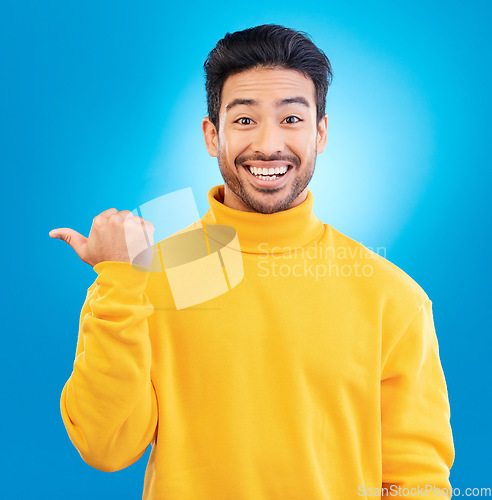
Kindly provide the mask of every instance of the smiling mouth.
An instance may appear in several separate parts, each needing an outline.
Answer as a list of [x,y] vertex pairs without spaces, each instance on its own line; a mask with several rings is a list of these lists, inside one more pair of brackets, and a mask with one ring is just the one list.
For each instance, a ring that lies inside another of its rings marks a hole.
[[243,164],[243,167],[247,169],[253,175],[257,178],[261,180],[268,180],[272,181],[284,176],[292,166],[286,164],[278,166],[272,167],[258,167],[247,164]]

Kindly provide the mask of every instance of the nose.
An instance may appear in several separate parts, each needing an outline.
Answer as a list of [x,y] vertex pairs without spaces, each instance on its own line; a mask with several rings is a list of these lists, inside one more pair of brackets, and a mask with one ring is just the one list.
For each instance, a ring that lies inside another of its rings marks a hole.
[[268,156],[278,152],[282,152],[284,149],[284,140],[282,131],[279,127],[272,123],[263,123],[261,126],[257,127],[256,132],[251,147],[256,154],[258,152]]

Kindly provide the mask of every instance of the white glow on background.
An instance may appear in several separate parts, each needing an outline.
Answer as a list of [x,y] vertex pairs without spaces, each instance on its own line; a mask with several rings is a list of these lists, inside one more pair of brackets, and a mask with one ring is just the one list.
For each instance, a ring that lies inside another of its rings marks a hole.
[[[319,155],[315,174],[309,187],[315,198],[314,211],[320,219],[353,238],[371,247],[388,246],[395,240],[417,206],[429,179],[433,152],[433,128],[432,117],[412,77],[411,68],[401,67],[397,61],[390,61],[383,54],[372,51],[371,47],[345,35],[337,35],[329,41],[315,40],[327,53],[333,65],[335,78],[328,93],[327,112],[329,116],[328,143],[325,152]],[[182,91],[169,115],[169,125],[163,132],[162,151],[148,173],[154,181],[151,191],[145,194],[149,199],[173,190],[191,186],[201,215],[207,210],[206,194],[211,187],[222,182],[216,159],[210,157],[206,151],[201,130],[201,121],[206,111],[202,74],[197,74]]]
[[218,166],[216,158],[210,157],[206,149],[201,128],[201,122],[206,113],[205,93],[202,75],[199,73],[184,86],[181,94],[174,99],[174,107],[169,111],[168,120],[169,126],[163,131],[161,151],[153,164],[149,169],[147,174],[153,181],[144,194],[149,199],[174,190],[191,187],[201,216],[209,209],[206,196],[209,189],[214,186],[223,183]]
[[310,187],[315,197],[315,210],[319,217],[350,236],[370,246],[384,245],[389,246],[397,237],[417,206],[429,179],[434,144],[432,119],[422,96],[412,81],[411,69],[399,67],[398,62],[388,61],[383,54],[371,52],[368,47],[354,41],[345,39],[331,59],[334,68],[335,78],[328,93],[327,112],[329,117],[328,144],[325,152],[318,156],[317,168]]

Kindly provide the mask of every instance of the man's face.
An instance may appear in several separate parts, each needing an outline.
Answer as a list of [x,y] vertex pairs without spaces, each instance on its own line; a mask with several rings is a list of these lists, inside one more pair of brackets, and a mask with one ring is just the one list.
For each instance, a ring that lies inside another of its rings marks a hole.
[[224,204],[235,209],[265,213],[273,213],[299,205],[307,197],[307,186],[314,172],[316,155],[324,150],[326,143],[327,119],[326,115],[317,125],[316,115],[315,87],[311,79],[294,70],[256,68],[228,77],[223,86],[218,131],[206,117],[202,125],[208,152],[218,158],[219,167],[225,183]]

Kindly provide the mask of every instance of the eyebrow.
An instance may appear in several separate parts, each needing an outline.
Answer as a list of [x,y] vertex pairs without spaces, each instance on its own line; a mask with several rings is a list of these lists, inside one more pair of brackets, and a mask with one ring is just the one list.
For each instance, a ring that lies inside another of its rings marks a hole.
[[[275,106],[278,107],[294,103],[300,104],[309,108],[310,106],[309,102],[305,98],[301,96],[297,96],[278,100],[275,102]],[[226,105],[226,110],[230,110],[236,106],[243,105],[254,106],[258,105],[258,101],[253,99],[243,99],[237,98],[230,103]]]

